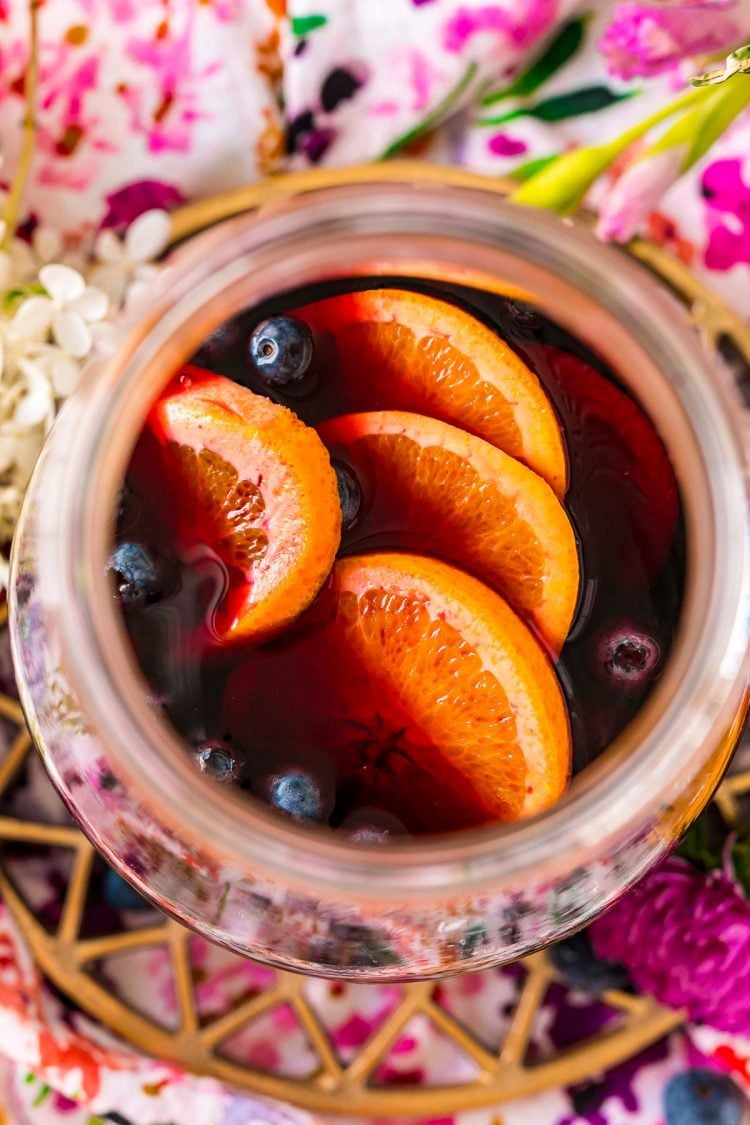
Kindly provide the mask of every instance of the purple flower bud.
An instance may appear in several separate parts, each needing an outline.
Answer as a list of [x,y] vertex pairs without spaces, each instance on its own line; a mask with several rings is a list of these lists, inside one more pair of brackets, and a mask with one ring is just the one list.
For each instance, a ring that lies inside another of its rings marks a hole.
[[750,905],[735,883],[717,871],[705,875],[680,858],[668,858],[590,926],[589,932],[594,950],[599,957],[625,965],[635,986],[668,1007],[686,1010],[691,1021],[703,1021],[724,1031],[747,1035],[750,1031]]

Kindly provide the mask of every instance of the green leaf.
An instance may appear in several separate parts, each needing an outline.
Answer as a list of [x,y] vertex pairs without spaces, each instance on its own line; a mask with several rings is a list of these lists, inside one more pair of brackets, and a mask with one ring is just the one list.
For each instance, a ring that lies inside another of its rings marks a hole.
[[28,283],[28,284],[14,287],[7,291],[2,295],[1,306],[3,311],[7,313],[13,313],[22,302],[28,297],[34,295],[46,296],[47,292],[42,284],[36,283]]
[[743,76],[717,90],[706,108],[700,127],[694,136],[683,169],[686,170],[698,161],[724,133],[737,116],[750,104],[750,76]]
[[597,84],[545,99],[534,106],[522,107],[495,117],[479,119],[479,125],[499,125],[524,117],[529,117],[546,122],[555,122],[582,115],[599,111],[619,102],[631,98],[637,91],[615,92],[605,85]]
[[[676,849],[676,854],[685,859],[701,871],[708,872],[721,866],[724,836],[718,836],[715,830],[711,826],[708,815],[704,815],[691,825]],[[750,860],[750,851],[747,858]]]
[[566,23],[541,55],[532,64],[529,68],[505,88],[485,95],[482,100],[482,105],[489,106],[511,97],[527,97],[534,93],[576,53],[582,42],[590,15],[587,14]]
[[472,62],[468,66],[454,88],[417,124],[390,144],[380,156],[381,160],[391,158],[410,144],[424,136],[437,127],[456,105],[473,80],[477,72],[477,64]]
[[509,198],[514,202],[524,205],[550,209],[560,213],[571,213],[577,208],[591,185],[614,159],[610,144],[573,150],[562,154],[552,161],[548,161],[538,170],[529,176],[514,189]]
[[704,97],[691,106],[664,132],[660,138],[639,157],[640,162],[671,149],[682,150],[680,175],[692,167],[713,145],[724,133],[732,122],[750,103],[750,77],[742,77],[733,82],[717,86],[702,86],[697,90],[704,93]]
[[291,22],[291,28],[293,35],[300,38],[326,25],[328,21],[326,16],[321,14],[313,14],[305,16],[292,17]]
[[523,205],[551,209],[561,213],[570,213],[576,209],[595,180],[630,145],[663,121],[708,100],[704,89],[691,89],[659,108],[612,140],[602,144],[564,153],[555,160],[548,162],[513,190],[509,199]]
[[750,897],[750,834],[746,830],[739,834],[731,850],[731,861],[736,878],[741,885],[746,896]]
[[41,1106],[48,1097],[51,1092],[51,1088],[47,1084],[43,1084],[31,1104],[33,1109]]
[[517,183],[522,183],[558,159],[558,154],[550,154],[550,155],[538,157],[524,162],[517,167],[511,170],[510,175]]

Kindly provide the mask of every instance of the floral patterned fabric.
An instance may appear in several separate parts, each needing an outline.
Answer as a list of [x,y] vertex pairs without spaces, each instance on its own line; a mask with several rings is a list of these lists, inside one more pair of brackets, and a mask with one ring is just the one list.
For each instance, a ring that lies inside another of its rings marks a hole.
[[[28,199],[30,211],[70,233],[120,224],[150,206],[173,206],[187,197],[211,193],[285,167],[351,163],[408,151],[457,162],[489,175],[502,175],[528,161],[614,136],[680,86],[696,52],[727,51],[750,38],[750,0],[662,0],[649,4],[575,0],[378,0],[289,0],[253,0],[57,0],[44,6],[41,21],[39,140]],[[647,234],[675,251],[746,312],[750,311],[750,116],[746,111],[708,155],[666,194],[647,224]],[[2,0],[0,7],[0,147],[6,172],[13,166],[19,148],[27,44],[25,0]]]
[[[138,213],[227,188],[281,169],[419,154],[501,176],[527,162],[615,136],[675,92],[697,51],[726,52],[750,38],[750,0],[654,0],[650,4],[568,0],[278,0],[48,0],[42,5],[37,149],[27,195],[29,230],[37,219],[77,240],[111,226],[118,234]],[[136,1055],[68,1008],[43,985],[4,908],[0,908],[0,1095],[8,1121],[187,1125],[305,1122],[306,1115],[247,1098]],[[697,1025],[656,1044],[610,1073],[525,1103],[441,1118],[431,1125],[663,1125],[662,1091],[668,1078],[690,1065],[727,1069],[750,1088],[750,1039]],[[688,263],[750,316],[750,113],[742,114],[719,144],[667,193],[647,221],[646,232]],[[0,181],[9,179],[19,152],[28,43],[25,0],[0,0]],[[378,1027],[394,1002],[393,989],[312,982],[308,988],[326,1017],[336,1051],[345,1059]],[[518,983],[518,971],[506,970],[453,980],[442,986],[441,1003],[497,1041]],[[453,1056],[435,1029],[418,1023],[400,1038],[382,1068],[385,1081],[471,1079],[466,1061]],[[281,1009],[232,1047],[251,1064],[303,1076],[311,1065],[308,1045],[293,1018]],[[531,1042],[538,1057],[571,1042],[573,1035],[606,1027],[612,1012],[583,994],[552,988]],[[193,966],[206,1015],[263,984],[265,971],[195,940]],[[141,1005],[156,1004],[166,1019],[176,1004],[164,959],[143,950],[115,982]],[[39,912],[54,911],[62,876],[47,862],[32,873]],[[20,816],[51,800],[38,770],[21,796]],[[612,182],[596,189],[594,205],[613,188]]]

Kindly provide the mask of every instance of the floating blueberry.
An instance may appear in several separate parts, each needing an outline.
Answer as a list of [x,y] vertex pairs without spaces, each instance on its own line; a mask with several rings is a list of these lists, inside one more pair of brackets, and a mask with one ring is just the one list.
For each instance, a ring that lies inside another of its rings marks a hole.
[[356,523],[362,499],[360,485],[355,473],[349,466],[337,461],[332,462],[336,477],[342,516],[342,529],[346,531],[352,528]]
[[199,744],[194,753],[194,759],[200,771],[212,780],[224,783],[230,783],[237,780],[241,771],[239,759],[233,750],[226,744],[216,741],[207,741]]
[[150,549],[138,543],[132,542],[124,542],[117,545],[112,552],[107,563],[107,571],[113,578],[118,599],[123,607],[129,609],[139,608],[160,600],[166,594],[169,584],[167,571],[163,560],[158,559]]
[[227,373],[227,364],[233,369],[241,360],[244,335],[241,325],[237,320],[232,320],[221,325],[205,339],[190,361],[198,366],[218,371],[222,373]]
[[660,662],[661,656],[661,649],[655,638],[632,624],[625,622],[616,625],[602,632],[596,643],[596,665],[600,677],[613,685],[621,687],[639,687],[652,678]]
[[726,1075],[704,1068],[691,1068],[673,1076],[666,1085],[663,1095],[663,1103],[666,1125],[741,1125],[745,1100],[738,1088]]
[[248,343],[248,354],[251,365],[264,383],[274,388],[288,391],[298,389],[303,380],[312,372],[314,350],[312,334],[306,325],[292,317],[279,316],[264,320],[254,330]]
[[148,908],[148,904],[134,888],[114,870],[108,868],[104,876],[103,885],[103,896],[106,903],[114,909],[120,911],[142,909]]
[[299,821],[320,821],[323,815],[323,795],[317,781],[306,771],[299,769],[292,769],[271,779],[269,790],[271,802],[276,809]]
[[631,986],[627,971],[623,965],[598,958],[593,949],[587,931],[582,931],[552,946],[549,951],[550,960],[567,984],[574,988],[594,994],[610,989],[623,989]]
[[541,317],[534,307],[526,303],[509,299],[504,302],[504,313],[512,331],[523,338],[532,339],[538,338],[542,325]]

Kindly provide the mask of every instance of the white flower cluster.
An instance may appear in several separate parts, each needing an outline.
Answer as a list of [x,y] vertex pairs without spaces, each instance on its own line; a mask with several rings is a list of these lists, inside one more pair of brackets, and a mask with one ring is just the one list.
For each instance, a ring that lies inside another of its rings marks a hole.
[[158,267],[154,263],[168,245],[170,225],[166,212],[152,209],[135,219],[121,240],[109,229],[98,234],[90,255],[66,248],[56,231],[37,226],[29,243],[15,236],[8,238],[0,221],[0,450],[0,589],[7,587],[9,546],[29,478],[57,410],[76,384],[99,333],[106,331],[105,323],[143,294]]

